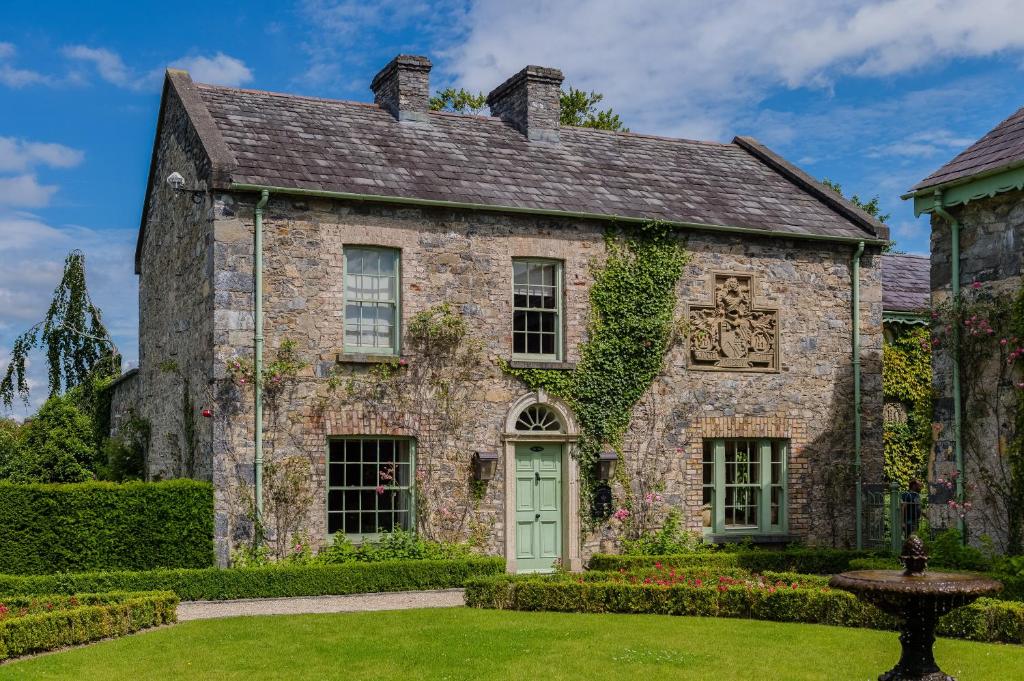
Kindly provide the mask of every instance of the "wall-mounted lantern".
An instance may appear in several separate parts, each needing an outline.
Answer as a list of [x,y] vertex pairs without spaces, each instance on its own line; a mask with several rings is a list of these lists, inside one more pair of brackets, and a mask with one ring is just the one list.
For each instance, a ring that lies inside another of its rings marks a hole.
[[474,479],[478,481],[488,481],[493,479],[496,472],[498,457],[498,453],[493,451],[475,451],[473,457],[473,471]]
[[597,476],[599,480],[606,481],[611,480],[614,476],[616,466],[618,459],[617,453],[613,450],[609,449],[605,449],[600,452],[597,461]]

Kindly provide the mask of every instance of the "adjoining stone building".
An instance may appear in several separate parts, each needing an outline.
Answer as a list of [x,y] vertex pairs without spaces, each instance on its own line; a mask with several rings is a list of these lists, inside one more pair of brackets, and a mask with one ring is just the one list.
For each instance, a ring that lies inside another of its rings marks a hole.
[[[968,302],[1012,297],[1021,290],[1024,259],[1024,107],[911,189],[903,198],[913,200],[915,213],[931,215],[931,257],[930,280],[933,303],[940,306],[961,298]],[[1006,548],[1011,524],[1020,521],[1022,500],[1014,500],[1010,490],[1022,489],[1010,473],[1023,434],[1015,431],[1014,414],[1021,397],[1019,360],[1011,371],[1004,356],[1014,348],[1012,342],[1001,346],[997,335],[983,352],[957,359],[953,344],[942,342],[936,349],[933,359],[934,370],[936,438],[932,479],[956,479],[956,490],[948,500],[972,505],[963,515],[962,525],[973,542],[986,534],[1001,548]],[[969,335],[971,329],[962,325],[962,334]]]
[[[216,536],[220,560],[250,536],[255,447],[253,395],[245,380],[257,336],[265,336],[267,366],[289,384],[276,390],[268,376],[263,414],[263,476],[280,481],[282,461],[302,461],[301,482],[284,496],[304,498],[299,518],[274,518],[292,509],[264,483],[266,524],[271,534],[306,534],[318,546],[340,531],[357,539],[398,526],[445,538],[472,538],[488,551],[505,555],[512,570],[548,569],[556,559],[575,569],[594,550],[615,548],[620,522],[580,518],[592,500],[580,498],[582,473],[572,451],[582,429],[571,407],[544,390],[531,390],[505,368],[575,369],[587,338],[591,283],[607,256],[605,234],[612,225],[627,233],[652,219],[667,223],[692,256],[676,289],[676,316],[704,329],[670,346],[659,376],[635,409],[611,491],[618,505],[644,477],[659,514],[676,509],[686,526],[722,542],[747,536],[766,541],[854,544],[857,428],[864,476],[880,479],[882,295],[879,254],[889,235],[885,227],[749,137],[724,144],[559,126],[559,70],[529,66],[496,88],[487,99],[492,117],[428,111],[430,60],[399,55],[373,79],[374,105],[197,84],[183,71],[167,71],[136,257],[140,286],[140,371],[122,386],[139,394],[136,411],[151,423],[148,477],[189,476],[212,480],[216,491]],[[482,361],[442,367],[418,353],[409,327],[444,304],[464,323]],[[493,480],[472,482],[475,456],[484,468],[497,456]],[[279,362],[283,355],[305,365],[293,380]]]

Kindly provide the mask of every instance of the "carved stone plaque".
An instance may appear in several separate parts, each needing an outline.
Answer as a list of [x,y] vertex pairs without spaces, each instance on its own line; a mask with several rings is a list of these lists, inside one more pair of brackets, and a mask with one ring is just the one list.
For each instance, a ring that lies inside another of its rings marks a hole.
[[907,407],[902,402],[896,401],[890,401],[886,400],[883,405],[883,423],[894,423],[903,424],[907,423]]
[[728,273],[716,273],[713,278],[712,304],[706,305],[690,305],[687,314],[689,327],[688,348],[690,369],[726,371],[778,371],[778,310],[771,308],[755,307],[753,276]]

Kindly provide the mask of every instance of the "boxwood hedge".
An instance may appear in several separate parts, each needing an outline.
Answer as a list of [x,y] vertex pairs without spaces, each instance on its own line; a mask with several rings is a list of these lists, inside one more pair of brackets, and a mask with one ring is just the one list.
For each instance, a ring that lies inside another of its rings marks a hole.
[[38,484],[18,485],[0,482],[0,574],[42,574],[94,570],[210,567],[214,561],[213,536],[213,492],[210,483],[189,480],[176,480],[156,483],[133,482],[125,483]]
[[[894,629],[897,621],[847,592],[831,589],[820,583],[823,578],[797,575],[798,586],[754,586],[713,582],[699,586],[679,582],[668,586],[622,581],[592,580],[584,577],[572,578],[518,577],[504,575],[467,580],[466,601],[470,607],[522,610],[601,613],[608,612],[745,618],[789,622],[816,623],[827,625]],[[1021,642],[1024,635],[1024,604],[982,598],[974,604],[955,611],[940,619],[939,635],[984,641]],[[764,577],[770,582],[769,575],[778,578],[791,575],[765,573]]]
[[593,556],[589,562],[589,569],[605,571],[630,570],[640,567],[649,567],[659,563],[669,567],[684,567],[697,566],[720,567],[735,566],[759,573],[766,571],[793,572],[808,574],[833,574],[847,570],[852,560],[874,557],[878,555],[868,551],[816,548],[791,548],[777,551],[763,550],[699,552],[657,556],[643,555],[621,555],[599,554]]
[[171,591],[182,600],[205,600],[330,595],[463,587],[468,578],[503,573],[506,566],[502,557],[438,561],[418,560],[332,565],[282,565],[248,568],[167,569],[138,572],[120,571],[31,576],[0,575],[0,594],[70,594],[107,591]]
[[169,592],[127,593],[83,594],[74,598],[64,597],[43,598],[37,602],[27,599],[0,597],[0,603],[6,611],[0,618],[0,661],[10,658],[127,634],[146,628],[176,622],[177,596]]

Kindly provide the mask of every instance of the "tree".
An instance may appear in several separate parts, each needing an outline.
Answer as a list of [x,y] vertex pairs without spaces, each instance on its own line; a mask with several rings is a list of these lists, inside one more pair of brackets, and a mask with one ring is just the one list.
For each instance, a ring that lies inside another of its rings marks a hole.
[[[824,177],[821,182],[825,186],[848,200],[862,210],[882,223],[886,225],[891,215],[890,213],[881,214],[880,200],[878,195],[873,196],[871,199],[865,202],[857,194],[847,197],[843,194],[841,185]],[[902,253],[900,251],[895,250],[895,241],[891,240],[882,251],[889,253]]]
[[69,389],[87,382],[96,371],[103,375],[114,375],[120,372],[120,358],[101,319],[101,312],[91,301],[86,283],[85,256],[80,250],[73,250],[67,256],[61,281],[55,290],[50,306],[44,318],[15,339],[9,364],[0,384],[0,400],[9,409],[13,404],[15,392],[27,403],[30,391],[27,378],[26,367],[29,352],[41,346],[45,348],[49,385],[49,396],[54,397]]
[[463,88],[457,90],[450,87],[436,92],[429,102],[430,109],[436,111],[445,111],[478,115],[486,108],[486,96],[481,92],[474,94]]
[[588,93],[582,90],[578,90],[570,86],[568,91],[562,90],[560,100],[560,124],[564,126],[581,127],[625,132],[629,132],[622,122],[619,116],[611,108],[604,110],[598,110],[597,105],[604,99],[604,95],[593,91]]
[[97,452],[92,420],[77,407],[72,397],[58,395],[48,399],[33,418],[20,427],[15,436],[12,455],[4,467],[4,477],[14,482],[80,482],[93,479],[96,465]]
[[[604,98],[603,94],[578,90],[570,86],[568,91],[562,90],[560,94],[560,124],[564,126],[581,127],[628,132],[618,115],[612,109],[598,110],[597,106]],[[483,92],[473,93],[463,88],[449,88],[438,90],[430,100],[430,110],[479,115],[486,107],[486,97]]]

